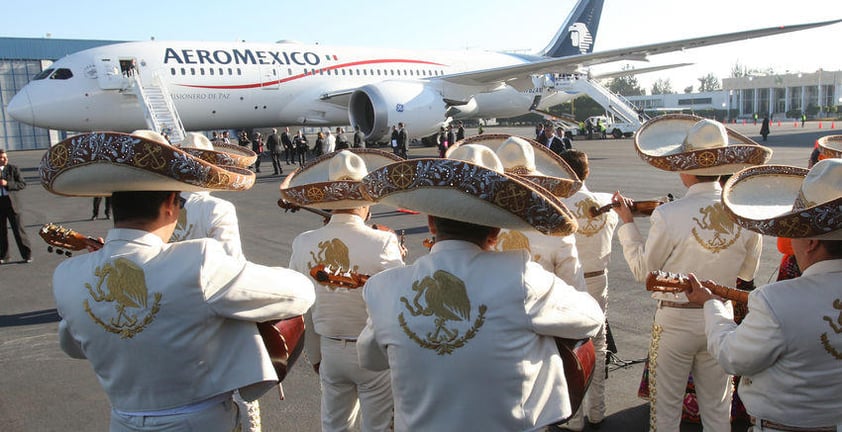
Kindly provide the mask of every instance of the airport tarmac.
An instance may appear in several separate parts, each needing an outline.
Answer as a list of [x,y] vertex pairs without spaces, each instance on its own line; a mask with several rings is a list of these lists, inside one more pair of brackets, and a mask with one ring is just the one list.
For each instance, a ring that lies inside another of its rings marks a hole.
[[[9,152],[10,163],[20,166],[29,186],[22,194],[26,208],[22,217],[32,244],[34,263],[13,263],[21,257],[10,238],[12,263],[0,267],[0,431],[103,431],[108,429],[109,404],[88,363],[67,357],[58,346],[56,331],[58,321],[51,289],[51,276],[54,268],[65,258],[47,250],[36,231],[46,222],[60,223],[88,235],[104,237],[112,221],[101,219],[90,221],[92,199],[54,196],[40,186],[37,169],[43,150]],[[286,213],[276,205],[281,177],[267,176],[272,166],[265,161],[256,184],[249,192],[216,194],[237,205],[244,253],[251,261],[267,265],[287,265],[292,241],[300,232],[321,226],[322,218],[306,211]],[[575,140],[573,146],[588,153],[591,161],[591,176],[587,184],[592,191],[611,192],[618,189],[631,198],[642,199],[672,194],[680,198],[685,192],[677,174],[657,170],[644,163],[636,154],[631,139]],[[646,354],[655,302],[649,298],[641,283],[634,282],[615,237],[609,273],[609,300],[608,317],[620,358],[629,361],[643,359]],[[279,400],[277,392],[268,392],[261,400],[263,431],[319,431],[319,382],[309,364],[302,358],[284,382],[286,400]],[[612,364],[606,383],[607,417],[601,431],[643,431],[648,429],[648,403],[636,397],[643,364],[636,363],[621,367]],[[826,121],[822,130],[816,122],[808,122],[804,129],[789,122],[773,126],[767,143],[774,151],[771,163],[805,166],[814,141],[820,136],[836,133]],[[426,252],[421,241],[428,236],[425,216],[407,214],[377,205],[373,210],[373,222],[405,232],[409,263]],[[774,239],[766,237],[756,282],[760,285],[774,279],[780,258]],[[509,132],[532,136],[532,127],[518,128],[486,128],[486,133]],[[735,129],[757,140],[760,125],[733,125]],[[411,147],[410,157],[434,156],[435,148]],[[648,221],[644,218],[636,221],[644,234],[648,229]],[[700,426],[684,424],[681,431],[698,431]],[[291,173],[293,166],[285,166],[283,174]],[[744,425],[736,425],[734,430],[744,430]]]

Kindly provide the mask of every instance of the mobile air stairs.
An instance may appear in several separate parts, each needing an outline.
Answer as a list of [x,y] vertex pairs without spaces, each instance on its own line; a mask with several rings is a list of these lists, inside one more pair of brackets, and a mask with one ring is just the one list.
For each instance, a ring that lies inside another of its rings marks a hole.
[[181,143],[186,135],[183,125],[174,105],[172,98],[166,86],[160,76],[156,72],[151,82],[143,85],[140,80],[139,74],[135,73],[132,77],[132,90],[141,103],[147,125],[152,130],[167,135],[173,145]]
[[586,94],[605,109],[606,115],[608,117],[607,132],[615,138],[627,137],[633,135],[648,118],[642,112],[638,112],[630,101],[621,95],[613,93],[602,85],[582,74],[565,75],[555,76],[555,90],[573,94]]

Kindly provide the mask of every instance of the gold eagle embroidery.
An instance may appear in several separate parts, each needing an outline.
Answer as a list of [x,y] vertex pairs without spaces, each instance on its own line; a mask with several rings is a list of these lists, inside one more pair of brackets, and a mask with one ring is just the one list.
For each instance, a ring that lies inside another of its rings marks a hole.
[[463,281],[446,271],[438,270],[430,277],[426,277],[419,281],[413,282],[412,289],[416,294],[411,301],[404,297],[399,298],[412,317],[421,316],[425,317],[434,316],[434,331],[428,332],[423,339],[410,329],[404,317],[403,312],[399,314],[398,320],[401,327],[410,339],[417,343],[423,348],[433,350],[439,355],[450,354],[455,350],[465,345],[468,340],[472,339],[483,324],[485,319],[486,305],[480,305],[478,309],[479,313],[472,326],[460,337],[460,329],[448,326],[449,321],[458,322],[471,320],[471,304]]
[[[142,268],[126,258],[117,258],[112,262],[108,262],[101,266],[96,268],[94,273],[99,279],[95,287],[87,283],[85,285],[94,301],[114,303],[116,316],[110,317],[107,324],[102,318],[95,315],[90,307],[88,300],[84,300],[84,308],[91,318],[108,332],[118,334],[123,338],[131,338],[145,329],[153,320],[160,308],[161,293],[155,293],[153,305],[149,312],[143,319],[139,319],[137,311],[133,313],[126,309],[138,309],[142,311],[148,309],[148,292],[145,282],[145,276]],[[106,290],[101,289],[104,282],[106,286]]]

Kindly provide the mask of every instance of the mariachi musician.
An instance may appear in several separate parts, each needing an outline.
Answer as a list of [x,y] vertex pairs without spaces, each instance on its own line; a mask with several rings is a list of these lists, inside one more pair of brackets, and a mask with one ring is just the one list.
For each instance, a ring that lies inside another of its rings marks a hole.
[[[375,274],[386,269],[403,265],[402,247],[394,233],[368,227],[364,223],[370,216],[370,201],[360,194],[360,181],[370,170],[403,159],[392,154],[373,149],[356,148],[338,151],[319,158],[299,169],[285,179],[280,188],[283,199],[301,207],[331,210],[330,219],[323,227],[300,234],[293,241],[289,267],[309,276],[312,267],[323,265],[332,269],[367,274]],[[392,394],[388,371],[371,371],[360,368],[355,343],[368,317],[360,289],[337,287],[314,280],[316,288],[316,303],[306,315],[305,351],[321,381],[321,422],[323,431],[342,431],[354,429],[360,417],[362,431],[388,431],[392,422],[393,410]]]
[[487,155],[475,160],[481,164],[449,159],[417,159],[394,163],[370,172],[362,181],[366,194],[383,204],[427,213],[429,230],[437,237],[430,253],[407,266],[390,269],[370,277],[362,292],[370,315],[356,345],[363,368],[390,371],[395,403],[395,431],[448,430],[532,430],[561,421],[572,414],[563,365],[552,336],[577,339],[594,336],[605,320],[596,302],[586,293],[578,291],[528,258],[530,253],[520,250],[501,252],[491,251],[501,227],[522,231],[535,229],[550,235],[570,235],[577,225],[561,201],[530,183],[504,173],[500,161],[487,147],[477,146]]
[[[232,397],[235,389],[247,400],[256,400],[279,380],[265,347],[261,343],[255,323],[303,314],[315,300],[311,281],[291,269],[261,266],[229,255],[218,241],[208,238],[168,244],[179,218],[182,202],[179,191],[239,191],[252,187],[255,175],[248,170],[214,165],[161,141],[146,136],[108,132],[96,132],[75,136],[53,146],[45,155],[40,166],[42,184],[48,191],[65,196],[112,196],[114,223],[101,250],[68,259],[57,267],[52,281],[59,316],[59,339],[62,349],[74,358],[88,358],[112,405],[110,431],[128,431],[152,424],[167,430],[241,430],[240,417]],[[61,157],[68,154],[88,155],[88,159]]]

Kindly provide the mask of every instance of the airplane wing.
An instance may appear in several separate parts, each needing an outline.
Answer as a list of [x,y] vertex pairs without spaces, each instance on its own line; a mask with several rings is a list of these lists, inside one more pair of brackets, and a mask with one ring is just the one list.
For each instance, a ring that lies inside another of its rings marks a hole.
[[650,55],[660,54],[755,38],[804,30],[839,23],[842,19],[789,26],[781,26],[702,37],[611,50],[543,60],[534,62],[475,71],[446,75],[437,78],[454,84],[467,85],[486,85],[502,82],[517,85],[511,81],[522,80],[531,80],[531,75],[550,73],[578,73],[581,67],[618,61],[647,61]]
[[589,78],[596,79],[608,79],[612,78],[642,74],[663,70],[687,66],[694,64],[692,63],[679,63],[675,64],[671,64],[641,68],[628,69],[610,72],[595,74],[591,74]]

